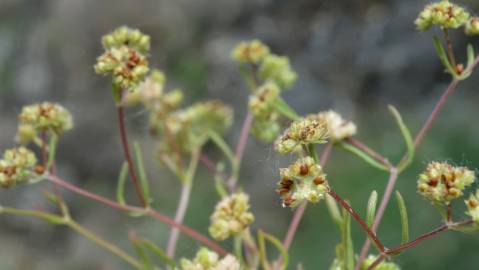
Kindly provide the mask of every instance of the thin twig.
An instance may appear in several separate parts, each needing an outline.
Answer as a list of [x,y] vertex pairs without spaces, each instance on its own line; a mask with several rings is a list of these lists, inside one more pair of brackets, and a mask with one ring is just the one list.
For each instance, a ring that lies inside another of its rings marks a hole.
[[48,180],[66,189],[85,197],[103,204],[120,211],[130,213],[140,213],[146,215],[170,226],[176,228],[183,233],[202,243],[223,256],[229,253],[213,241],[191,228],[182,224],[176,223],[173,219],[154,210],[155,209],[147,208],[147,209],[138,207],[120,204],[114,201],[96,194],[92,193],[74,185],[67,182],[55,175],[48,175]]
[[[240,166],[245,150],[246,146],[253,119],[253,116],[248,112],[243,122],[239,140],[236,149],[235,153],[235,157],[238,167]],[[238,176],[236,175],[231,175],[228,181],[228,186],[231,193],[233,193],[236,189],[236,185],[238,180]]]
[[362,228],[368,235],[374,243],[380,252],[382,253],[386,250],[384,246],[378,238],[377,236],[369,227],[354,210],[349,204],[349,203],[345,201],[337,194],[332,190],[330,189],[327,193],[333,198],[351,215]]
[[124,152],[125,159],[127,162],[130,175],[137,195],[139,199],[142,206],[145,207],[147,204],[140,186],[135,167],[130,153],[127,135],[124,118],[124,107],[120,105],[117,108],[119,127],[122,147]]
[[454,70],[455,73],[456,71],[457,65],[453,48],[452,42],[450,38],[448,29],[444,27],[443,30],[444,35],[446,42],[447,48],[447,52],[449,60]]

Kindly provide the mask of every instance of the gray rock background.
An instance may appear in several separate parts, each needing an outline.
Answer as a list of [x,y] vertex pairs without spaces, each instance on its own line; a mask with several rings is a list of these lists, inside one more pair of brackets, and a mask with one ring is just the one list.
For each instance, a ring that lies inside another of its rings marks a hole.
[[[404,150],[402,139],[387,110],[387,104],[394,104],[401,112],[406,122],[415,134],[449,82],[448,75],[444,74],[431,42],[432,33],[418,33],[412,24],[418,12],[428,1],[372,0],[315,1],[311,0],[209,0],[146,1],[100,0],[0,0],[0,148],[12,147],[16,126],[16,116],[23,105],[46,100],[60,102],[74,113],[76,128],[62,139],[59,154],[59,173],[70,181],[107,196],[113,196],[117,174],[122,160],[114,108],[107,79],[94,74],[92,66],[101,51],[100,37],[120,25],[136,26],[152,37],[151,64],[164,70],[168,76],[170,86],[183,88],[189,101],[219,98],[235,107],[235,124],[227,139],[233,144],[238,140],[248,92],[229,56],[231,48],[240,40],[258,38],[269,44],[276,53],[288,55],[300,79],[283,97],[302,114],[333,108],[359,124],[359,138],[393,160],[397,160]],[[477,113],[479,74],[475,74],[463,83],[444,108],[439,119],[418,151],[414,165],[398,179],[398,187],[409,206],[411,235],[416,236],[437,226],[441,219],[432,206],[415,193],[416,177],[429,160],[448,160],[477,169],[479,158],[479,128],[474,119]],[[24,218],[1,216],[0,221],[0,269],[36,270],[51,269],[128,269],[119,260],[67,229]],[[241,183],[250,194],[257,219],[254,228],[263,228],[279,236],[283,235],[292,214],[290,210],[281,208],[274,189],[279,167],[286,166],[288,159],[278,157],[271,147],[250,139],[242,170]],[[479,269],[479,236],[449,232],[393,259],[405,269]],[[126,234],[130,228],[160,244],[166,242],[169,230],[166,226],[146,219],[128,219],[121,214],[64,191],[76,220],[133,253]],[[309,208],[292,249],[292,265],[302,262],[306,269],[327,269],[334,258],[334,246],[340,239],[322,203]],[[363,214],[370,193],[374,188],[382,195],[387,176],[368,167],[356,158],[336,150],[326,170],[336,190]],[[131,110],[127,119],[131,138],[141,141],[146,157],[149,176],[153,181],[156,198],[155,207],[169,216],[174,213],[179,185],[167,171],[157,166],[153,151],[155,143],[147,134],[145,111]],[[209,215],[216,202],[211,174],[203,167],[197,177],[186,223],[206,233]],[[45,183],[0,191],[0,204],[21,208],[50,207],[42,197],[42,192],[51,188]],[[400,242],[399,213],[392,201],[379,232],[381,239],[391,246]],[[466,38],[458,31],[453,36],[457,54],[462,61],[465,56],[465,44],[469,42],[479,47],[479,39]],[[182,236],[178,254],[186,256],[194,254],[199,244]],[[358,249],[365,238],[358,226],[353,225],[355,243]],[[478,1],[461,0],[471,10],[479,11]],[[210,146],[204,150],[213,157],[220,158],[220,154]],[[458,200],[455,218],[460,219],[464,210]]]

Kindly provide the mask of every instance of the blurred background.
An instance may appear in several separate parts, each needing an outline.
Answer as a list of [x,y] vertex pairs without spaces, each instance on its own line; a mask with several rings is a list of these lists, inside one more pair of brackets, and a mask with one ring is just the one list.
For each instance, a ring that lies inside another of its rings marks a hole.
[[[395,162],[401,157],[405,148],[399,132],[387,110],[388,103],[395,105],[414,134],[418,131],[449,81],[435,54],[432,42],[434,32],[418,33],[412,21],[428,1],[376,0],[350,0],[332,1],[310,0],[175,0],[138,1],[116,0],[0,0],[0,149],[12,147],[16,130],[16,116],[24,105],[45,100],[60,102],[74,114],[76,128],[63,137],[59,150],[59,174],[73,183],[106,196],[113,196],[118,172],[122,163],[115,109],[110,93],[108,79],[94,74],[93,64],[102,51],[100,37],[122,24],[137,27],[152,37],[151,65],[166,71],[169,87],[183,88],[188,102],[217,98],[235,107],[235,123],[226,140],[235,146],[246,109],[248,91],[230,57],[230,51],[238,41],[259,38],[272,47],[273,52],[289,56],[300,78],[291,90],[284,92],[284,98],[302,115],[332,108],[358,124],[358,138]],[[440,217],[435,208],[416,193],[416,177],[430,160],[446,160],[475,169],[479,163],[479,127],[474,120],[479,112],[479,77],[477,73],[463,83],[446,104],[438,120],[418,150],[415,162],[398,180],[397,188],[404,196],[409,207],[411,238],[440,225]],[[0,270],[127,269],[118,259],[67,229],[26,218],[0,216]],[[256,219],[254,229],[261,228],[283,238],[293,211],[282,207],[274,191],[278,176],[278,168],[287,166],[289,159],[279,157],[272,148],[251,138],[248,143],[239,182],[250,195]],[[133,253],[126,234],[132,229],[164,246],[169,233],[168,226],[145,219],[130,219],[119,213],[70,193],[63,192],[77,221]],[[479,236],[447,232],[394,259],[404,269],[479,269]],[[308,208],[292,247],[290,270],[301,262],[305,269],[328,269],[334,257],[339,235],[327,212],[325,205],[321,203]],[[388,177],[348,154],[335,149],[325,170],[335,190],[346,199],[364,216],[368,196],[374,188],[382,195]],[[155,141],[148,136],[147,113],[141,110],[130,110],[127,117],[130,138],[141,142],[156,198],[154,207],[173,217],[180,185],[154,158]],[[195,181],[193,194],[185,223],[206,234],[210,215],[217,200],[211,173],[202,167]],[[30,209],[37,206],[51,208],[41,193],[50,188],[48,183],[0,191],[0,205]],[[401,235],[398,209],[392,200],[378,233],[388,246],[399,244]],[[453,36],[457,57],[464,61],[466,42],[479,45],[479,39],[466,39],[462,33],[456,31]],[[190,257],[197,251],[199,244],[182,235],[177,254]],[[353,236],[357,251],[365,239],[364,233],[353,223]],[[460,0],[471,11],[479,11],[479,3],[473,0]],[[216,160],[222,157],[210,144],[204,151]],[[459,199],[454,217],[461,220],[464,210]]]

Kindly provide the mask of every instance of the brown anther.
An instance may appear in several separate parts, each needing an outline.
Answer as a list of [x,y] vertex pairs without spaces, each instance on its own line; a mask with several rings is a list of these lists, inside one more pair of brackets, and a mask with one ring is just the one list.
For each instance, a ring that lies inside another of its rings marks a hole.
[[306,164],[302,164],[300,165],[300,169],[299,171],[300,175],[304,176],[308,174],[309,172],[309,168]]
[[430,179],[427,184],[432,187],[436,187],[438,183],[439,182],[435,179]]
[[288,179],[284,178],[286,179],[281,180],[280,185],[285,188],[289,188],[295,183],[292,180]]
[[470,208],[475,208],[479,206],[479,202],[475,199],[469,199],[467,202]]
[[34,169],[35,173],[39,174],[43,174],[45,171],[45,167],[41,165],[37,165]]
[[315,183],[313,184],[319,185],[323,184],[325,181],[321,176],[316,177],[313,181]]
[[455,68],[456,73],[459,75],[461,75],[464,71],[464,65],[462,64],[457,64]]
[[286,206],[290,206],[294,201],[294,199],[290,196],[286,198],[283,200],[284,205]]

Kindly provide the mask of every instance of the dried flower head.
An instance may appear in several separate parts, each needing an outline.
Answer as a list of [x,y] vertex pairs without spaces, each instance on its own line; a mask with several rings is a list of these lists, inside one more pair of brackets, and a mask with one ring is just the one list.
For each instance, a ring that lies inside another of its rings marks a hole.
[[280,173],[281,179],[278,183],[277,193],[280,195],[283,201],[283,206],[289,206],[293,208],[297,206],[306,200],[313,203],[318,202],[325,195],[328,190],[328,184],[326,178],[326,174],[324,174],[320,165],[315,162],[313,158],[309,157],[305,157],[299,159],[287,168],[280,169]]
[[224,240],[233,235],[237,235],[243,232],[254,220],[254,216],[249,210],[250,207],[249,202],[249,196],[241,192],[229,196],[223,199],[217,204],[214,213],[210,216],[211,224],[209,228],[210,235],[217,240]]
[[138,30],[125,27],[120,27],[111,33],[103,37],[102,41],[105,51],[97,60],[95,67],[95,71],[99,74],[111,74],[113,83],[117,88],[132,90],[142,81],[148,72],[148,62],[145,55],[149,52],[150,38],[142,33]]
[[423,173],[419,175],[418,188],[419,193],[434,202],[439,203],[449,204],[451,200],[456,199],[463,195],[463,190],[474,182],[475,178],[474,172],[464,167],[456,167],[444,162],[431,162]]
[[465,200],[465,204],[466,204],[468,210],[467,210],[466,214],[472,217],[472,218],[476,224],[479,224],[479,189],[477,189],[475,194],[471,194],[469,198],[470,199]]
[[35,154],[31,151],[24,147],[17,148],[13,148],[5,151],[3,157],[0,161],[0,187],[7,188],[19,183],[23,182],[35,176],[36,176],[35,168],[37,161]]
[[418,17],[415,21],[417,28],[421,31],[425,31],[429,29],[432,25],[437,25],[443,28],[458,28],[462,26],[467,22],[471,15],[462,7],[446,0],[442,0],[442,1],[435,3],[427,5],[420,13]]
[[477,16],[471,18],[466,22],[465,29],[465,33],[468,35],[479,35],[479,17],[475,17]]
[[240,270],[240,264],[238,260],[233,256],[229,254],[220,260],[218,254],[208,249],[203,247],[197,253],[194,259],[190,260],[183,258],[180,262],[182,270]]
[[305,118],[297,121],[294,121],[286,131],[276,140],[275,145],[275,150],[282,154],[286,154],[296,150],[298,146],[310,144],[320,144],[325,143],[329,136],[327,128],[327,124],[323,121],[320,121],[312,119]]
[[[374,268],[376,270],[398,270],[402,269],[396,264],[391,262],[385,262],[385,261],[381,263]],[[370,267],[369,266],[373,264],[378,257],[373,255],[369,255],[364,261],[362,265],[361,270],[366,270]]]
[[352,136],[356,134],[357,130],[356,125],[352,122],[344,120],[341,115],[336,112],[332,110],[328,110],[330,111],[321,112],[317,114],[307,116],[307,118],[319,121],[320,122],[325,122],[327,126],[329,137],[334,141],[339,141]]
[[239,43],[232,51],[232,58],[236,61],[240,63],[246,63],[257,64],[261,62],[269,53],[269,47],[264,44],[258,40],[251,40],[253,41]]
[[19,125],[16,138],[18,142],[25,144],[35,139],[38,135],[38,133],[45,132],[50,132],[58,136],[73,128],[73,122],[71,114],[62,106],[56,103],[44,102],[42,103],[29,105],[23,107],[21,112],[18,117],[19,121]]
[[159,130],[166,129],[164,133],[168,132],[170,138],[165,137],[160,146],[160,151],[169,151],[169,139],[173,138],[176,140],[176,143],[182,151],[189,152],[197,148],[205,143],[212,132],[223,134],[231,125],[233,112],[231,108],[219,101],[206,101],[197,103],[185,109],[175,111],[168,115],[162,121],[158,121],[157,125]]
[[291,86],[295,82],[297,78],[297,74],[292,70],[288,57],[271,54],[265,56],[260,66],[259,71],[259,77],[265,81],[273,81],[283,88],[287,88]]

